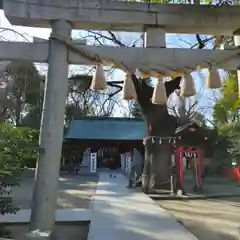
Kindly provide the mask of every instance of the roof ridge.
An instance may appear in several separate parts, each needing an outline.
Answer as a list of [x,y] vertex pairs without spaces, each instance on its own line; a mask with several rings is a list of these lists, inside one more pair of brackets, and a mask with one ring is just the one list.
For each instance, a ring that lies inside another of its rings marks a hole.
[[87,121],[96,120],[100,121],[104,120],[113,121],[141,121],[141,122],[145,120],[141,118],[129,118],[123,117],[125,118],[119,117],[94,117],[90,116],[92,117],[84,117],[77,119],[72,120],[72,122],[77,121],[84,121],[82,120]]

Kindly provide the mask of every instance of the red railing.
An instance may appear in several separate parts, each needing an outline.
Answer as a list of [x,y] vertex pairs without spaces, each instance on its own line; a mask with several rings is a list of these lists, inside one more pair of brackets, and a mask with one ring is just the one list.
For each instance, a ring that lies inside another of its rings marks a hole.
[[223,172],[224,176],[225,177],[232,180],[237,181],[239,184],[240,182],[240,165],[239,167],[233,168],[225,168]]

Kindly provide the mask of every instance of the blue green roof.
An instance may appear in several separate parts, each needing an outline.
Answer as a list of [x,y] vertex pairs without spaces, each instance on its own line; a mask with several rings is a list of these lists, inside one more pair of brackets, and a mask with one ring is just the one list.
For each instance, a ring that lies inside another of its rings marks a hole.
[[85,118],[80,120],[73,120],[68,129],[65,139],[74,139],[85,140],[89,139],[96,140],[141,140],[145,137],[146,133],[146,126],[144,121],[140,119],[115,118]]

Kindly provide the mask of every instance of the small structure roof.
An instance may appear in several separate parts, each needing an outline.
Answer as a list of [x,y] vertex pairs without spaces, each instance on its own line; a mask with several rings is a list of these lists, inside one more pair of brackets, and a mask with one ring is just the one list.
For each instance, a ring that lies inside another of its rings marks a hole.
[[78,120],[73,120],[70,125],[68,130],[65,136],[65,139],[88,140],[114,140],[125,141],[133,140],[131,141],[141,140],[145,137],[146,133],[146,126],[145,122],[141,119],[117,118],[107,118],[103,117],[97,118],[88,117]]
[[204,127],[200,126],[197,122],[193,121],[191,121],[179,127],[178,127],[175,132],[176,136],[181,136],[181,140],[180,141],[182,144],[191,145],[197,146],[204,145],[208,144],[213,141],[215,135],[213,130],[206,127]]

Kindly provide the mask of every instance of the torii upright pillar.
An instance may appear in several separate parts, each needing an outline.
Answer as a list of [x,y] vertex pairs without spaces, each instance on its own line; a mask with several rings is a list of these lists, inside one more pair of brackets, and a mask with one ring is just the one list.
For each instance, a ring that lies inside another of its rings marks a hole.
[[[51,232],[55,223],[55,211],[57,203],[58,182],[59,176],[62,145],[64,124],[64,120],[65,106],[68,88],[68,51],[67,46],[50,38],[49,47],[48,74],[45,86],[44,102],[43,107],[40,134],[39,158],[38,160],[35,181],[35,185],[33,197],[32,209],[30,225],[30,230],[48,231]],[[52,24],[52,34],[55,34],[64,39],[70,40],[71,36],[71,24],[65,20],[55,20]]]
[[[239,47],[240,45],[240,35],[236,35],[235,37],[234,35],[234,42],[236,47]],[[239,93],[239,98],[240,96],[240,70],[237,70],[238,83]]]

